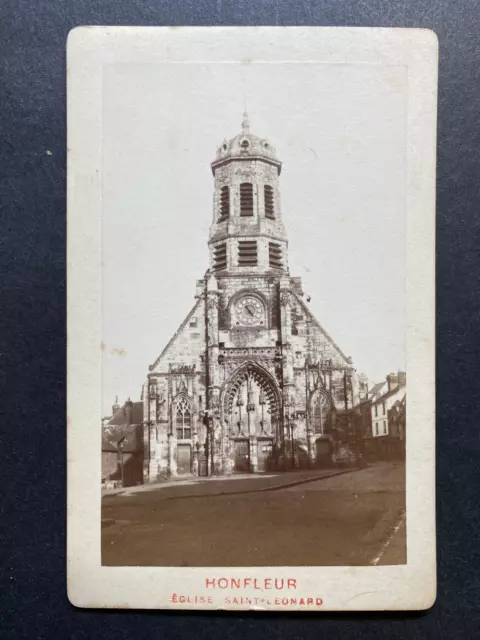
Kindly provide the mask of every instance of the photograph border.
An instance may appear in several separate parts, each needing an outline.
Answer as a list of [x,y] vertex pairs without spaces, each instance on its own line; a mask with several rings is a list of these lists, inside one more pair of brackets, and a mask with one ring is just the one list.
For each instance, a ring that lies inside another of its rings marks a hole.
[[[186,604],[172,602],[171,593],[205,594],[205,579],[213,577],[295,577],[304,595],[313,594],[322,600],[319,610],[388,610],[425,609],[434,603],[436,588],[435,549],[435,321],[435,214],[436,99],[438,55],[437,37],[430,30],[302,27],[194,27],[190,28],[78,27],[70,33],[68,44],[68,231],[68,592],[71,603],[80,607],[177,608],[227,609],[218,602]],[[100,446],[102,327],[101,319],[102,105],[102,66],[113,63],[234,63],[248,60],[265,62],[403,64],[408,68],[407,124],[407,360],[408,382],[407,435],[407,565],[388,567],[257,567],[225,568],[147,567],[102,567],[100,556]],[[282,603],[269,606],[268,610],[293,610]],[[232,604],[229,609],[246,609]]]

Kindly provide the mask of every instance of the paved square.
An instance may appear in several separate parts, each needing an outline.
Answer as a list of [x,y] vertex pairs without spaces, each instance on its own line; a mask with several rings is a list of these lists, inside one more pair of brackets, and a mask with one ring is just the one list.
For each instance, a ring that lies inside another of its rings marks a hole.
[[[405,509],[405,474],[403,465],[380,463],[367,468],[293,486],[266,491],[256,490],[254,481],[210,481],[191,486],[168,487],[103,498],[102,518],[109,526],[102,527],[102,561],[105,566],[303,566],[354,565],[383,564],[383,557],[391,564],[403,564],[406,560],[405,527],[398,527]],[[239,482],[243,493],[234,493]],[[219,489],[232,492],[219,495]],[[394,528],[398,529],[389,543]]]

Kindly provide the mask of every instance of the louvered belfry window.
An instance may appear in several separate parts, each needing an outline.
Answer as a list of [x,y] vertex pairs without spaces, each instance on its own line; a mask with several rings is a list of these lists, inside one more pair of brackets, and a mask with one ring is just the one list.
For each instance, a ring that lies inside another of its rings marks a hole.
[[215,271],[226,269],[227,264],[227,260],[226,243],[222,243],[214,247],[213,252],[213,267]]
[[250,183],[242,183],[240,186],[240,216],[253,216],[253,185]]
[[274,202],[274,195],[273,188],[269,185],[264,185],[264,193],[265,215],[266,218],[275,219]]
[[238,241],[238,266],[256,266],[258,262],[257,249],[257,245],[256,241]]
[[227,219],[229,216],[230,211],[229,188],[228,186],[223,186],[220,191],[220,216],[219,220],[221,221]]
[[279,269],[283,268],[282,255],[282,249],[280,245],[276,243],[269,242],[269,266],[273,268],[277,268]]

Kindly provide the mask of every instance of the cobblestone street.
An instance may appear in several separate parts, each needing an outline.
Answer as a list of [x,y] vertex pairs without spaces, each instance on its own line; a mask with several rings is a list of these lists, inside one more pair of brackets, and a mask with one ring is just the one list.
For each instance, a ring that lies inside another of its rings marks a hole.
[[102,520],[102,560],[104,565],[172,566],[267,566],[403,564],[406,560],[405,527],[403,523],[405,503],[405,480],[404,465],[396,463],[378,463],[365,469],[340,473],[331,470],[323,472],[326,477],[315,479],[323,473],[271,475],[224,480],[208,480],[191,484],[173,483],[103,497]]

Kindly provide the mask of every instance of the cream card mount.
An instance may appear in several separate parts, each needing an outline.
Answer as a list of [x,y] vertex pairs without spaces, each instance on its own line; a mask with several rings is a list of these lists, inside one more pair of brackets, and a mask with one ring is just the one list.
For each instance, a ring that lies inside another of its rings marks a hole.
[[68,38],[68,588],[69,600],[78,607],[281,611],[402,610],[430,608],[436,594],[434,458],[435,431],[434,332],[435,145],[438,48],[436,36],[428,30],[404,29],[269,27],[189,28],[84,27],[73,29]]

